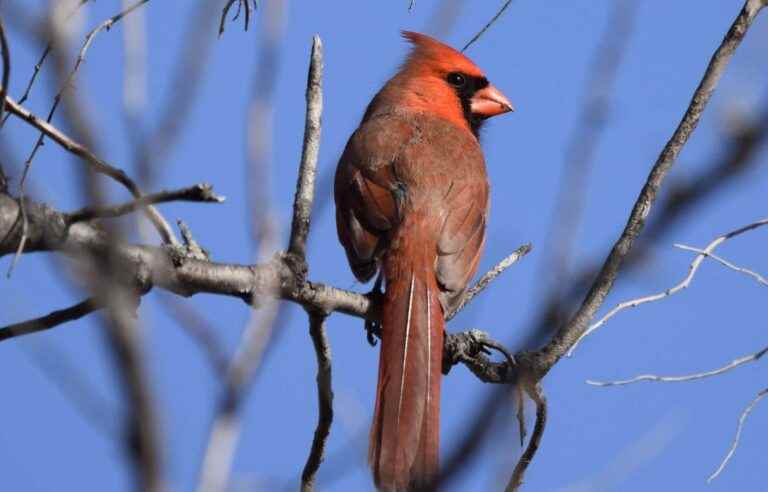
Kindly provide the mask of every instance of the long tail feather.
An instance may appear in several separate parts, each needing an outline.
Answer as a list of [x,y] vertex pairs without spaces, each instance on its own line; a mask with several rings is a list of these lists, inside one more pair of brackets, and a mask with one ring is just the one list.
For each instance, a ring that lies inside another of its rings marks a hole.
[[442,307],[438,299],[436,282],[430,269],[409,267],[392,269],[396,274],[389,276],[383,309],[382,336],[376,404],[370,442],[369,459],[377,486],[382,492],[422,491],[437,472],[439,448],[439,410],[444,320]]

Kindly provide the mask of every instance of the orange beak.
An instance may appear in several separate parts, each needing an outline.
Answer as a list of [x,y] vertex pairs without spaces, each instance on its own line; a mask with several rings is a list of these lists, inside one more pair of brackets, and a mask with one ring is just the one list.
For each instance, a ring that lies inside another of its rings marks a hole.
[[493,85],[489,85],[484,88],[476,92],[470,100],[471,113],[487,118],[515,110],[507,98],[497,89]]

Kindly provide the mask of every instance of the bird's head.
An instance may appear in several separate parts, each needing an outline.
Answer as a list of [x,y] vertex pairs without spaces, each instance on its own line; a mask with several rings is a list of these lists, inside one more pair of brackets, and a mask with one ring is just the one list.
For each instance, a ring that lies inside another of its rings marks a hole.
[[505,96],[490,83],[482,71],[468,58],[456,50],[426,35],[403,30],[402,36],[411,43],[413,47],[405,62],[390,84],[394,85],[395,93],[399,91],[405,105],[437,114],[469,129],[476,135],[483,122],[488,118],[514,110],[513,106]]

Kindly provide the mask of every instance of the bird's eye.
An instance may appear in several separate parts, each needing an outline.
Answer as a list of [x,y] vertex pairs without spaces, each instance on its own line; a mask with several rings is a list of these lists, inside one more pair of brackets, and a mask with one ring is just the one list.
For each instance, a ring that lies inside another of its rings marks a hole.
[[453,72],[448,74],[447,80],[450,84],[457,87],[461,87],[465,85],[466,79],[461,73]]

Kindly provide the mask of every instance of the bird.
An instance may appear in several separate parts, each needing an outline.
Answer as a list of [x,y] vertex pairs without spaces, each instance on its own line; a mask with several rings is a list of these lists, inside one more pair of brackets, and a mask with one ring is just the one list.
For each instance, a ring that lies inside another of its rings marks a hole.
[[377,284],[384,283],[379,333],[381,338],[375,408],[371,427],[368,459],[377,489],[382,492],[431,490],[438,473],[439,453],[440,395],[445,316],[457,305],[476,271],[485,241],[485,230],[489,209],[489,187],[484,158],[479,141],[480,129],[488,118],[515,110],[508,100],[467,56],[433,38],[416,32],[400,32],[412,48],[402,65],[371,100],[357,129],[351,135],[337,165],[334,183],[337,232],[353,274],[360,282],[368,282],[378,273]]

